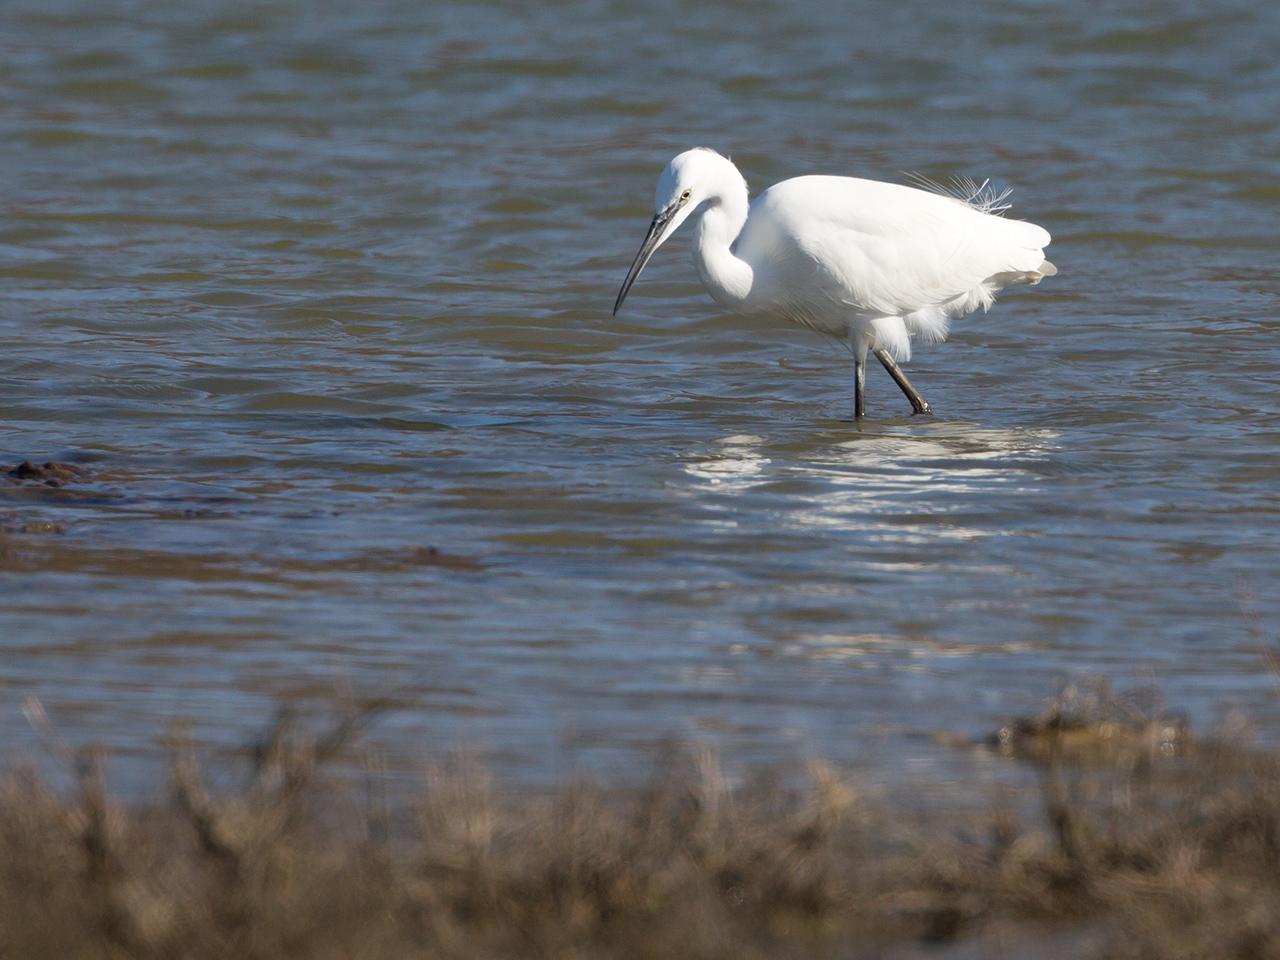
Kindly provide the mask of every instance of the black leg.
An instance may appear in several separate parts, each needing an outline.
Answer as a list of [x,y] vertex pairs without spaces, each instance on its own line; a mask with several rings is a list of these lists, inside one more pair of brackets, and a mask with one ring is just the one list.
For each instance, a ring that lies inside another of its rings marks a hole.
[[861,419],[865,414],[865,360],[855,359],[854,419]]
[[874,354],[897,384],[912,405],[913,414],[933,415],[931,407],[925,399],[912,385],[900,367],[884,349],[875,349]]

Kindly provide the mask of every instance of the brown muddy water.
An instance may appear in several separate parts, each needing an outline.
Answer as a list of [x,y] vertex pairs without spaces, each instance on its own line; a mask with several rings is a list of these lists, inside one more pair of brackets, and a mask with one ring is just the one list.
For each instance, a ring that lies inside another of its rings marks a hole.
[[[121,771],[143,771],[161,754],[164,720],[188,716],[203,743],[231,745],[265,723],[279,697],[320,710],[344,689],[393,697],[378,733],[394,756],[467,744],[512,778],[543,779],[565,762],[625,771],[666,736],[703,738],[752,763],[810,754],[946,770],[950,755],[913,732],[938,728],[977,731],[1033,705],[1063,677],[1086,672],[1156,686],[1203,725],[1227,706],[1274,718],[1277,686],[1261,652],[1276,639],[1280,428],[1276,255],[1280,192],[1280,8],[1273,4],[994,3],[499,3],[12,0],[0,7],[0,463],[63,461],[81,469],[51,487],[36,477],[0,483],[0,723],[9,749],[39,748],[23,704],[37,696],[66,742],[106,744]],[[683,236],[660,252],[616,321],[608,311],[649,218],[654,178],[673,152],[700,143],[731,153],[755,189],[797,173],[974,175],[1014,186],[1015,213],[1050,228],[1059,276],[958,324],[949,344],[920,349],[909,370],[940,416],[913,420],[887,376],[871,372],[868,423],[850,424],[851,365],[839,350],[798,329],[725,317],[699,289]]]

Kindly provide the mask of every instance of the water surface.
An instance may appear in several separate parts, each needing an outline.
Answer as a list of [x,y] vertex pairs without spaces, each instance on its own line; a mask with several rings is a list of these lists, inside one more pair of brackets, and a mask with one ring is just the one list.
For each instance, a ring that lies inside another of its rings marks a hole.
[[[35,743],[21,706],[38,696],[68,743],[99,742],[140,763],[159,755],[166,720],[185,715],[208,743],[238,743],[284,698],[321,709],[344,689],[392,695],[380,734],[398,756],[469,744],[514,778],[544,778],[565,761],[632,768],[665,736],[705,738],[754,763],[806,755],[943,764],[942,750],[907,734],[924,729],[983,730],[1081,672],[1156,686],[1203,725],[1231,704],[1266,718],[1276,696],[1260,650],[1275,641],[1280,379],[1275,265],[1280,193],[1280,7],[1232,1],[1214,6],[1006,2],[991,5],[715,3],[458,3],[8,2],[0,13],[0,381],[4,461],[60,459],[92,471],[85,483],[1,486],[0,722],[12,747]],[[615,321],[608,310],[649,218],[654,178],[672,153],[699,142],[733,155],[754,189],[797,173],[972,175],[1014,186],[1015,213],[1051,229],[1060,276],[958,323],[949,344],[920,349],[909,370],[940,416],[915,420],[887,376],[871,371],[868,422],[849,423],[852,365],[836,347],[786,325],[726,318],[698,288],[684,236],[662,250]]]

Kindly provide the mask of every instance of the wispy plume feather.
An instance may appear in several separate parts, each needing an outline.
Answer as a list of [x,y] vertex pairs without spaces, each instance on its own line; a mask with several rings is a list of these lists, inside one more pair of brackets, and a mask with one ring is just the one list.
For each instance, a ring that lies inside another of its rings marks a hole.
[[915,186],[933,193],[955,199],[982,213],[1000,216],[1012,208],[1011,196],[1012,188],[1007,186],[998,192],[989,179],[979,182],[970,177],[961,177],[951,178],[943,183],[919,173],[909,172],[904,175]]

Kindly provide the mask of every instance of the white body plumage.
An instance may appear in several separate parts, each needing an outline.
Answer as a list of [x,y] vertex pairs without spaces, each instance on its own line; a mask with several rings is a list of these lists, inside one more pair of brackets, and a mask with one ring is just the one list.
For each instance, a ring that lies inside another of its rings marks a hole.
[[650,256],[690,215],[696,220],[695,265],[706,289],[720,304],[736,310],[767,311],[848,342],[860,369],[869,350],[901,361],[910,358],[912,336],[935,342],[945,339],[950,319],[991,305],[999,289],[1016,284],[1034,284],[1057,271],[1043,256],[1051,235],[1036,224],[1002,218],[1004,195],[988,196],[976,184],[957,195],[856,178],[806,175],[775,184],[749,203],[746,182],[730,160],[704,147],[675,156],[658,180],[653,223],[615,305],[615,312]]

